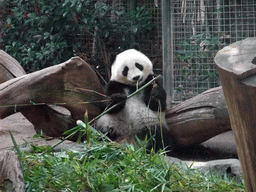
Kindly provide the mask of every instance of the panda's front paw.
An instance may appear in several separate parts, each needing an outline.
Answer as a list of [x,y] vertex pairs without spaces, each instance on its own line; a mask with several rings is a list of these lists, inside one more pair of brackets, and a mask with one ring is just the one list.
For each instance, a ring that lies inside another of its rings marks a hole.
[[127,98],[126,94],[120,93],[116,93],[111,95],[111,99],[113,103],[118,103],[126,100]]
[[97,127],[98,130],[109,138],[114,141],[115,140],[120,136],[116,133],[116,131],[113,127],[109,126],[100,126],[102,127]]
[[157,100],[159,99],[160,94],[158,89],[153,89],[150,95],[152,99]]

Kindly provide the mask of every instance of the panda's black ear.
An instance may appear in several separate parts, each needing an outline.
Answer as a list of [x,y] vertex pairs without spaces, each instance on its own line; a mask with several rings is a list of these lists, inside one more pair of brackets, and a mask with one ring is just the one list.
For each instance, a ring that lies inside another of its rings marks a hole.
[[132,47],[132,48],[138,50],[136,51],[140,51],[140,48],[138,43],[134,43]]
[[112,65],[113,64],[116,58],[117,54],[116,53],[112,53],[109,55],[110,65]]

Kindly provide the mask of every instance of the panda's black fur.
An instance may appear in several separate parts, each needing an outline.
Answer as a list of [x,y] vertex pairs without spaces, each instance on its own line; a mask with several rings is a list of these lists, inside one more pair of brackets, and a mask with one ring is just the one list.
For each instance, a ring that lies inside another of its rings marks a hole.
[[[111,69],[111,77],[106,89],[106,95],[110,98],[110,102],[107,103],[107,109],[120,102],[120,104],[101,117],[96,123],[96,128],[102,132],[105,133],[113,140],[120,138],[124,138],[127,140],[132,140],[136,134],[140,139],[144,139],[146,135],[154,141],[155,148],[161,148],[172,143],[171,142],[166,124],[164,111],[166,110],[166,93],[158,80],[156,80],[131,98],[127,99],[127,96],[134,92],[137,88],[146,84],[154,78],[153,71],[153,66],[150,60],[145,55],[138,51],[133,49],[129,49],[117,55]],[[166,142],[163,145],[162,141]],[[150,136],[154,135],[154,137]]]
[[[127,85],[116,81],[110,81],[107,86],[106,93],[106,95],[111,97],[112,101],[108,104],[108,108],[120,102],[123,102],[113,109],[108,112],[111,114],[115,114],[119,112],[125,107],[125,103],[127,96],[131,94],[137,90],[136,86]],[[165,91],[160,84],[158,80],[154,80],[158,88],[153,91],[155,92],[152,92],[153,88],[153,84],[148,85],[142,92],[143,92],[143,101],[148,108],[154,111],[158,111],[159,109],[159,102],[160,100],[161,108],[162,112],[166,110],[166,93]],[[140,87],[146,84],[154,78],[154,76],[150,75]],[[128,94],[125,93],[125,89],[129,90]]]

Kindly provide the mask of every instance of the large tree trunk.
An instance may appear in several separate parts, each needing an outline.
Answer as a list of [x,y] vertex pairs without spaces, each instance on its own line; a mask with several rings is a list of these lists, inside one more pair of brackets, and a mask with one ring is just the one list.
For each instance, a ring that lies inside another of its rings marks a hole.
[[[41,130],[48,136],[61,136],[62,133],[69,128],[75,125],[73,120],[83,119],[86,111],[88,110],[89,118],[93,118],[99,114],[101,110],[93,104],[86,102],[93,102],[102,100],[103,89],[95,73],[85,61],[77,57],[71,59],[61,64],[51,67],[26,75],[24,71],[17,61],[1,50],[0,55],[0,72],[2,73],[1,82],[6,81],[0,85],[0,119],[4,118],[18,111],[19,111],[34,125],[37,132]],[[52,106],[56,104],[65,108]],[[51,106],[46,104],[53,104]]]
[[256,59],[256,55],[255,51],[256,47],[256,38],[249,38],[235,43],[219,51],[215,58],[215,61],[218,67],[218,71],[220,76],[230,116],[231,125],[236,141],[239,158],[241,162],[243,175],[247,191],[256,192],[256,119]]

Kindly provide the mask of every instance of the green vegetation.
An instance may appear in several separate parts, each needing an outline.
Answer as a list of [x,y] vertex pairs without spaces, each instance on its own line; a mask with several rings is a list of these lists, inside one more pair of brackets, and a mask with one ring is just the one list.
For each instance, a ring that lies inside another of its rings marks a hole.
[[[23,153],[20,158],[23,166],[26,191],[106,191],[203,191],[245,191],[243,183],[227,177],[222,178],[221,176],[208,173],[204,175],[197,170],[189,168],[184,169],[175,164],[168,162],[164,151],[155,152],[154,150],[148,151],[146,146],[147,142],[143,142],[138,140],[138,144],[119,144],[109,141],[109,139],[95,130],[89,125],[87,117],[85,117],[85,123],[79,120],[78,126],[71,130],[72,133],[86,133],[87,139],[84,143],[84,151],[64,151],[55,153],[48,148],[50,147],[32,146],[32,153]],[[236,178],[241,181],[241,178]]]
[[74,55],[74,53],[83,53],[86,48],[86,57],[92,60],[98,58],[99,61],[103,56],[104,63],[108,64],[107,54],[118,49],[127,49],[134,40],[152,29],[152,25],[150,21],[151,16],[144,6],[135,8],[134,10],[128,10],[121,4],[109,5],[106,0],[99,1],[95,0],[66,0],[60,1],[38,0],[7,0],[3,2],[5,15],[1,39],[6,51],[19,61],[26,71],[31,71],[41,69],[65,61]]
[[226,177],[222,178],[217,175],[202,175],[198,170],[186,169],[181,169],[178,165],[167,163],[165,155],[160,152],[156,153],[152,150],[149,154],[144,147],[140,147],[130,144],[122,145],[118,145],[112,142],[92,142],[89,148],[86,144],[84,152],[67,152],[35,154],[24,154],[22,159],[26,185],[26,191],[146,191],[144,192],[153,191],[244,191],[244,185]]

